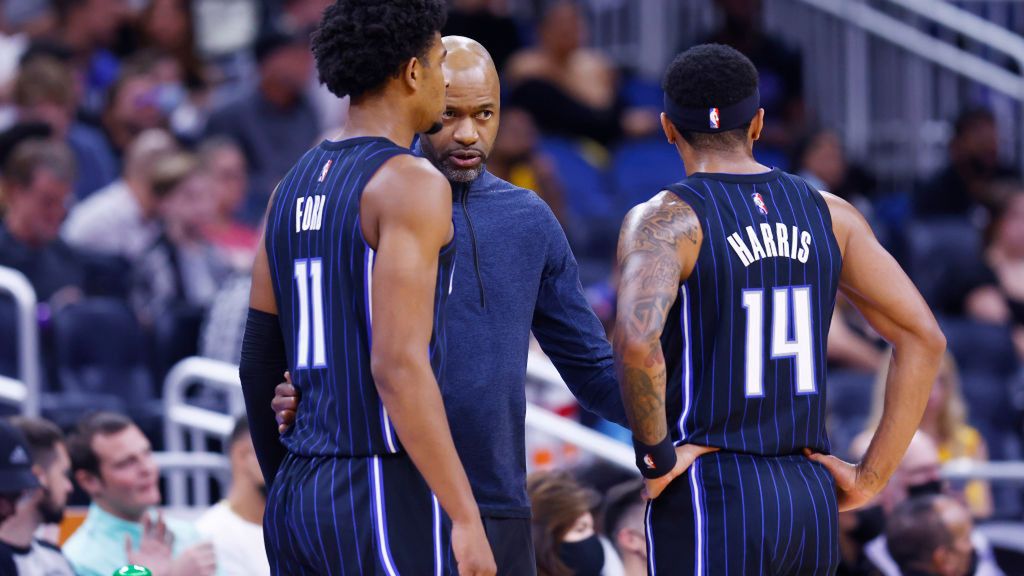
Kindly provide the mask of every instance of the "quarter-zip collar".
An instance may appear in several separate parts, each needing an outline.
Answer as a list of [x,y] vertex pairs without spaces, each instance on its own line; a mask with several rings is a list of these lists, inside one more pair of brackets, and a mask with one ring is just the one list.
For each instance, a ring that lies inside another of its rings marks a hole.
[[480,305],[482,309],[486,309],[486,298],[480,265],[478,241],[469,208],[469,198],[474,184],[482,179],[478,178],[472,182],[466,183],[452,183],[453,196],[453,200],[460,205],[467,223],[467,229],[471,239],[473,263],[479,291]]

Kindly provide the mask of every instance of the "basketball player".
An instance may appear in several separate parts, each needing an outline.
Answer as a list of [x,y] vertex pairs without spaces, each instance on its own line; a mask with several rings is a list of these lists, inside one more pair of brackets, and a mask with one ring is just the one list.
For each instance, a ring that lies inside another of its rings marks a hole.
[[[640,470],[646,478],[649,501],[646,516],[650,574],[832,574],[838,565],[837,513],[863,505],[883,487],[897,465],[919,423],[946,343],[931,313],[906,275],[875,239],[865,220],[845,201],[811,187],[801,179],[756,163],[751,150],[763,127],[756,70],[744,55],[722,45],[700,45],[677,56],[665,75],[664,133],[683,158],[687,177],[630,211],[622,227],[618,257],[621,268],[615,352]],[[825,431],[825,340],[838,289],[895,348],[882,421],[862,462],[853,466],[832,457]]]
[[[495,566],[465,472],[458,460],[448,426],[438,381],[446,355],[444,313],[454,259],[450,185],[435,168],[409,151],[415,133],[431,130],[443,112],[445,84],[441,65],[446,53],[439,34],[447,10],[442,0],[338,0],[327,9],[312,44],[321,80],[335,95],[352,97],[348,123],[337,141],[325,141],[304,155],[281,182],[269,206],[265,240],[257,256],[240,370],[253,434],[270,488],[264,526],[269,558],[274,574],[449,574],[492,574]],[[286,368],[308,405],[282,440],[288,451],[278,469],[266,446],[275,440],[276,424],[269,406],[275,385]]]
[[[532,576],[536,574],[529,499],[526,492],[525,377],[531,331],[582,406],[610,420],[627,425],[609,343],[580,286],[576,264],[563,231],[549,208],[536,194],[499,179],[487,170],[487,159],[493,147],[500,120],[500,90],[498,74],[489,53],[478,43],[466,37],[448,36],[442,40],[449,53],[443,66],[449,83],[441,132],[420,138],[421,151],[448,179],[453,191],[453,214],[459,255],[452,292],[448,300],[444,401],[456,447],[470,480],[500,574],[504,576]],[[285,429],[300,410],[298,395],[284,384],[277,405]],[[303,411],[313,403],[307,395],[301,399]]]

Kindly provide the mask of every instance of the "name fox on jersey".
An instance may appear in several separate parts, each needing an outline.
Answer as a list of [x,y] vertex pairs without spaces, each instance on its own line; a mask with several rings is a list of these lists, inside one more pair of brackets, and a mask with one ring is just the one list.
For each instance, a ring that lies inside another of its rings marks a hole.
[[295,230],[297,232],[321,230],[326,195],[315,195],[311,197],[300,197],[296,199],[296,207]]
[[754,226],[746,226],[745,231],[747,238],[746,242],[739,232],[735,232],[727,237],[728,243],[739,257],[745,267],[764,258],[773,257],[787,257],[806,264],[810,255],[811,234],[806,231],[801,231],[795,226],[790,227],[782,223],[777,223],[773,226],[769,223],[761,223],[759,227],[759,233]]

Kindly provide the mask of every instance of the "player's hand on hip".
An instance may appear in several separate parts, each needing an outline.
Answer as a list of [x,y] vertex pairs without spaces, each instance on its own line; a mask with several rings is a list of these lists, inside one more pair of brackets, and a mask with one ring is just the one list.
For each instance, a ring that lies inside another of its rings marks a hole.
[[877,490],[867,489],[861,479],[861,470],[859,466],[844,461],[835,456],[817,453],[805,448],[803,453],[811,460],[822,465],[832,476],[835,482],[838,507],[839,512],[850,511],[861,507],[870,502],[877,494]]
[[272,408],[275,414],[276,420],[279,426],[279,433],[285,433],[294,423],[299,402],[299,395],[297,390],[293,386],[291,381],[290,372],[285,372],[284,377],[286,381],[276,386],[275,391],[275,395],[272,401]]
[[451,534],[453,551],[455,556],[460,576],[494,576],[497,571],[491,548],[480,520],[473,522],[453,523]]
[[686,472],[689,468],[700,456],[718,451],[718,448],[709,447],[692,444],[685,444],[675,448],[677,460],[675,465],[671,471],[661,477],[653,479],[645,479],[645,486],[643,496],[646,500],[652,500],[658,497],[673,480]]

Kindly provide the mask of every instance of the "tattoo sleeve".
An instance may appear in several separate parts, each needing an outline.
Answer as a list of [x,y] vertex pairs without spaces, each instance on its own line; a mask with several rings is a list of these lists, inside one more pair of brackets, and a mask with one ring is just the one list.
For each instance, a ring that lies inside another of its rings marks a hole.
[[665,438],[668,432],[665,404],[666,367],[660,339],[670,309],[675,302],[684,273],[686,254],[696,254],[703,237],[699,220],[690,206],[674,197],[664,194],[636,208],[627,216],[620,234],[618,250],[619,279],[617,318],[613,343],[623,400],[634,437],[647,444],[655,444]]

